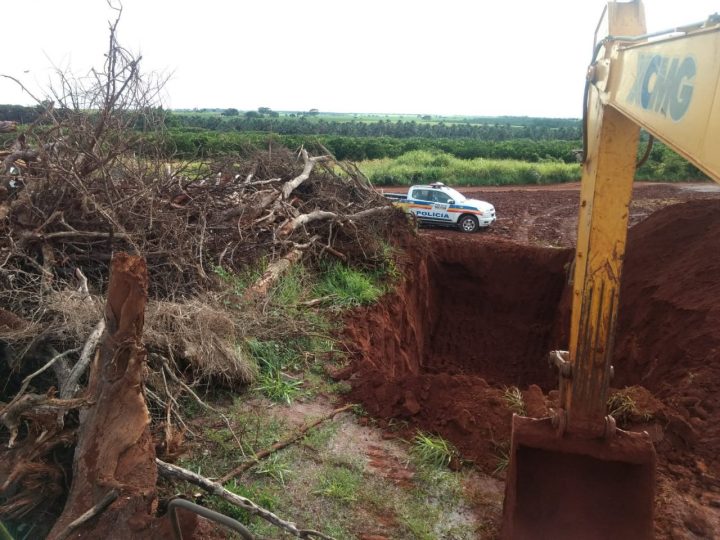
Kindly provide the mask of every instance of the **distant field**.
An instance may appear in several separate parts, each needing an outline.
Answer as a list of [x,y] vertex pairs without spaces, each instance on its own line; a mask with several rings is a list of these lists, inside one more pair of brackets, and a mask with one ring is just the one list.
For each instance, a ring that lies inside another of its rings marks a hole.
[[[235,153],[246,153],[276,145],[296,149],[303,145],[314,153],[329,151],[339,159],[358,162],[375,183],[386,185],[400,185],[435,180],[468,185],[541,184],[579,179],[578,153],[582,148],[580,119],[558,118],[414,115],[400,114],[336,113],[321,111],[275,111],[262,107],[254,111],[242,111],[235,109],[157,110],[156,115],[163,115],[167,129],[162,135],[152,134],[147,139],[150,149],[160,144],[169,158],[195,160]],[[643,180],[681,181],[706,179],[698,169],[660,143],[656,142],[647,160],[637,171],[636,178]],[[39,119],[40,108],[0,104],[0,120],[18,121],[21,130]],[[16,133],[0,134],[0,148],[7,148],[15,141]],[[645,149],[646,139],[642,140],[639,156]]]
[[580,165],[557,162],[547,162],[531,163],[515,160],[503,160],[479,158],[471,159],[460,159],[448,154],[439,152],[413,151],[394,159],[369,160],[358,163],[359,167],[373,184],[383,186],[419,184],[440,181],[449,185],[476,186],[545,184],[576,181],[580,179]]
[[205,118],[216,118],[226,121],[230,121],[235,118],[243,118],[247,116],[284,119],[295,118],[310,122],[334,122],[338,123],[359,122],[363,123],[386,122],[412,122],[420,124],[467,124],[479,126],[508,126],[512,128],[535,127],[543,126],[553,129],[564,128],[578,128],[581,120],[573,118],[546,118],[503,116],[496,117],[484,116],[464,116],[460,115],[448,116],[424,114],[394,114],[372,113],[346,113],[324,112],[310,113],[306,111],[276,111],[260,114],[255,111],[239,111],[234,115],[228,115],[224,109],[206,110],[202,109],[192,110],[183,109],[181,110],[171,110],[172,114],[181,117],[188,117],[197,116]]

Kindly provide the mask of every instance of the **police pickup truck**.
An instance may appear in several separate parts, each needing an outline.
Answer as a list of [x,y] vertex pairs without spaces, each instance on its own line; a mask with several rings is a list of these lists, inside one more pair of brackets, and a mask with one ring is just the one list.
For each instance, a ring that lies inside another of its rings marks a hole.
[[435,183],[428,185],[415,185],[410,188],[407,195],[387,193],[383,195],[407,213],[413,214],[422,223],[454,226],[465,232],[474,232],[481,228],[488,228],[496,219],[495,207],[491,204],[480,200],[467,198],[457,191],[440,183]]

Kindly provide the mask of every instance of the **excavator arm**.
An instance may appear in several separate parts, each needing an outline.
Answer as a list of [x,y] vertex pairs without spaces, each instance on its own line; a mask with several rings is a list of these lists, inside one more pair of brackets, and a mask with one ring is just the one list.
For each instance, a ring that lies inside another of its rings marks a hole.
[[562,404],[568,429],[591,435],[602,434],[606,428],[605,407],[611,372],[611,358],[630,203],[640,127],[644,129],[685,157],[713,179],[720,182],[720,20],[715,15],[705,22],[676,29],[667,37],[646,37],[642,2],[618,3],[608,4],[608,22],[612,34],[594,47],[603,57],[595,59],[589,70],[585,121],[587,147],[583,168],[577,249],[575,261],[570,350],[572,376],[561,379]]
[[560,405],[551,418],[537,419],[514,416],[503,515],[503,539],[651,539],[654,535],[655,450],[647,433],[630,433],[616,428],[614,419],[607,413],[607,401],[613,369],[612,360],[629,211],[641,127],[658,138],[720,183],[720,19],[716,14],[704,22],[662,33],[646,35],[643,3],[638,1],[607,3],[608,36],[595,44],[587,80],[584,104],[584,153],[577,243],[572,286],[572,307],[569,351],[550,353],[560,375]]

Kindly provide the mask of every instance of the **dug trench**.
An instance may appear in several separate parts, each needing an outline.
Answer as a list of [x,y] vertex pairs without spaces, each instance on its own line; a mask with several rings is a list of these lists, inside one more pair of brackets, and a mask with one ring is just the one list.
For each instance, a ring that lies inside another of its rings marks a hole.
[[[350,396],[378,420],[408,426],[402,437],[417,429],[439,434],[453,443],[462,457],[487,473],[498,472],[506,460],[514,402],[508,398],[508,387],[518,387],[522,392],[525,415],[542,418],[557,401],[557,377],[546,361],[548,350],[567,348],[569,321],[568,273],[573,250],[527,246],[485,234],[471,236],[424,235],[405,242],[401,264],[405,277],[379,304],[353,313],[346,322],[345,338],[353,353],[352,367],[346,373],[353,388]],[[618,413],[623,429],[649,431],[658,453],[658,479],[656,503],[656,533],[658,538],[711,538],[720,536],[720,394],[720,204],[714,200],[697,200],[660,210],[629,230],[615,351],[613,391],[629,397],[632,407]]]

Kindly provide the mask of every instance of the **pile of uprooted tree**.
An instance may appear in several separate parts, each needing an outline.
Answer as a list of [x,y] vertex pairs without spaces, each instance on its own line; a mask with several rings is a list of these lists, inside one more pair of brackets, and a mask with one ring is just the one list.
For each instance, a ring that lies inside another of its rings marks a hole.
[[[156,487],[157,475],[193,481],[300,537],[325,537],[313,531],[303,530],[204,479],[156,459],[156,448],[169,452],[175,443],[173,426],[183,422],[176,403],[182,392],[194,396],[193,385],[211,380],[234,386],[249,383],[255,374],[237,344],[253,322],[253,311],[276,279],[295,262],[329,257],[371,265],[381,258],[383,239],[402,219],[352,165],[337,162],[321,148],[294,151],[273,147],[183,165],[160,151],[162,133],[155,101],[160,85],[140,75],[139,60],[116,42],[117,19],[112,26],[104,68],[79,81],[61,73],[49,99],[37,100],[44,111],[33,125],[18,126],[19,135],[4,153],[0,181],[0,375],[0,522],[4,519],[44,520],[53,526],[48,537],[156,538],[169,533],[169,524],[157,516],[158,499]],[[263,257],[267,270],[240,294],[232,292],[218,274],[240,272]]]

